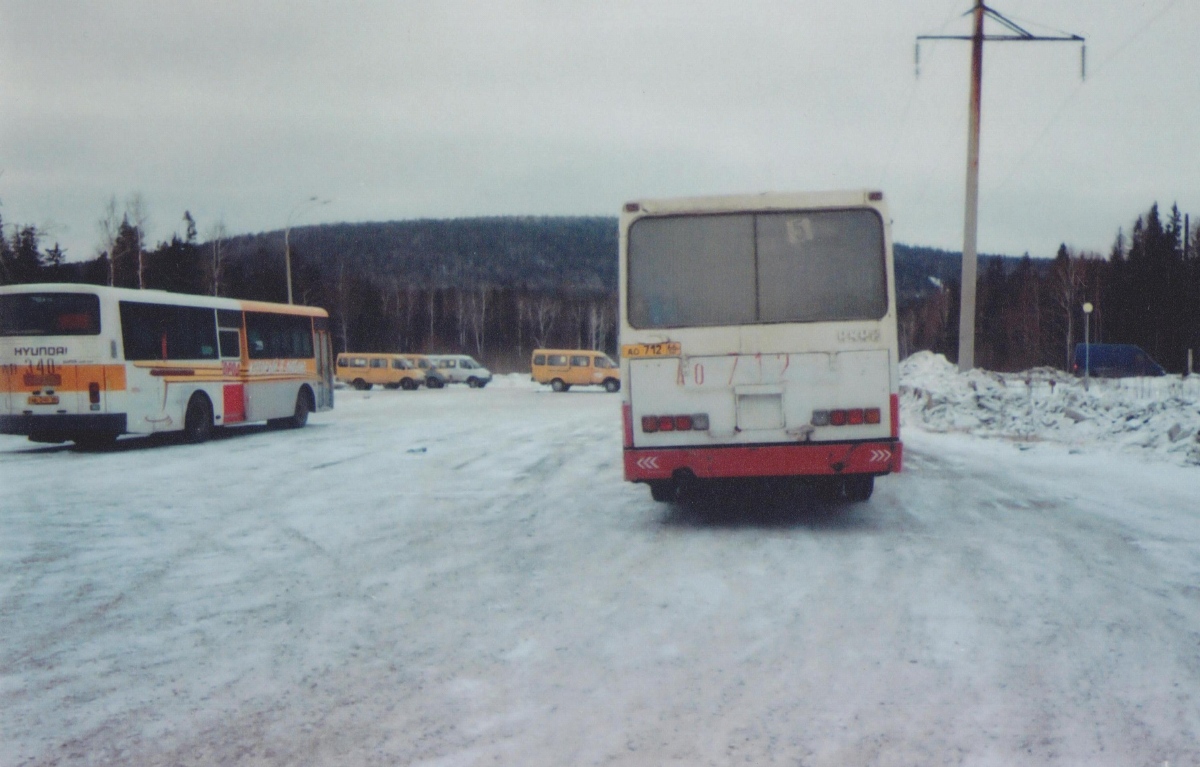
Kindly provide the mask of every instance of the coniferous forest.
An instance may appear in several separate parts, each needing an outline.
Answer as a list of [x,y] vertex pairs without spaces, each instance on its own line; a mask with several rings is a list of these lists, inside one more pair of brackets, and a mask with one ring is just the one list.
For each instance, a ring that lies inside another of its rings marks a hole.
[[[603,217],[509,217],[304,226],[281,231],[199,240],[192,215],[184,213],[180,233],[151,247],[130,214],[115,223],[100,254],[91,260],[67,261],[57,244],[46,247],[36,226],[9,226],[0,240],[0,283],[77,282],[286,302],[286,253],[290,253],[294,301],[328,309],[337,350],[468,352],[497,371],[527,369],[529,350],[539,346],[594,348],[615,352],[617,316],[617,220]],[[1077,252],[1063,244],[1054,259],[981,255],[977,291],[976,364],[1000,372],[1043,366],[1068,367],[1072,345],[1084,339],[1083,303],[1095,306],[1089,322],[1092,342],[1138,344],[1172,373],[1187,370],[1188,350],[1200,348],[1200,225],[1191,228],[1176,206],[1164,218],[1156,204],[1136,218],[1128,232],[1120,228],[1109,254]],[[901,356],[927,349],[957,359],[960,253],[899,244],[895,246]]]

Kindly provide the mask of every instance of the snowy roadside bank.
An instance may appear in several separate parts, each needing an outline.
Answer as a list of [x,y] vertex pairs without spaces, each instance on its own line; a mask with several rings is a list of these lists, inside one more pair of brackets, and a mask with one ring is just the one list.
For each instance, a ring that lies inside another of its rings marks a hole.
[[965,432],[981,437],[1029,442],[1042,441],[1061,443],[1077,449],[1121,451],[1181,465],[1200,465],[1200,377],[1183,378],[1177,375],[1154,378],[1092,379],[1086,391],[1081,379],[1059,370],[1044,367],[1017,373],[996,373],[979,369],[963,374],[943,356],[921,351],[900,363],[902,426],[937,432]]

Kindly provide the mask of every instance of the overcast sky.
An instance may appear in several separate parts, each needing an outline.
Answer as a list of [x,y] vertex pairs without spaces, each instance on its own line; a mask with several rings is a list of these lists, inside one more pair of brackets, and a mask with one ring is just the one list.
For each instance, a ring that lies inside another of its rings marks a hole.
[[[95,256],[105,203],[140,193],[149,212],[149,240],[169,239],[189,209],[204,237],[219,220],[234,234],[315,223],[488,215],[615,215],[625,200],[645,197],[869,187],[886,191],[897,241],[959,250],[962,243],[970,43],[922,43],[919,79],[913,69],[917,34],[969,34],[971,0],[787,0],[641,0],[310,2],[77,2],[0,0],[0,214],[6,224],[38,224],[75,259]],[[1081,81],[1079,44],[999,42],[985,46],[979,251],[1052,256],[1059,244],[1107,253],[1118,231],[1156,201],[1200,218],[1200,3],[1195,0],[994,0],[991,5],[1035,34],[1077,33],[1087,38],[1087,80]],[[303,205],[313,195],[331,202]]]

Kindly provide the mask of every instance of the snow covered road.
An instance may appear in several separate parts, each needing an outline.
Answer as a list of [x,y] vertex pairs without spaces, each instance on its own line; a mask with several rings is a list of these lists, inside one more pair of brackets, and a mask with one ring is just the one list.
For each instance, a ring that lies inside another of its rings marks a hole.
[[621,482],[618,396],[584,391],[556,394],[505,378],[485,390],[338,392],[337,408],[296,433],[250,428],[201,446],[123,440],[111,452],[87,453],[0,437],[0,765],[140,764],[482,765],[1200,764],[1200,469],[1155,463],[1104,450],[906,430],[906,472],[879,481],[871,503],[829,509],[800,494],[763,504],[733,496],[702,510],[654,504],[645,488]]

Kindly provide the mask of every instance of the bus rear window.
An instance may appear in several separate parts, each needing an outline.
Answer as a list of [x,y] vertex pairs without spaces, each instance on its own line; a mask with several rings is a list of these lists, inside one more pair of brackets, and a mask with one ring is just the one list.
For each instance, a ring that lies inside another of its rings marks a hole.
[[100,331],[100,306],[97,295],[69,293],[21,293],[0,296],[0,336],[65,336],[98,335]]
[[636,328],[652,328],[881,319],[887,312],[886,268],[882,220],[873,209],[850,209],[654,217],[634,221],[628,232],[628,320]]

